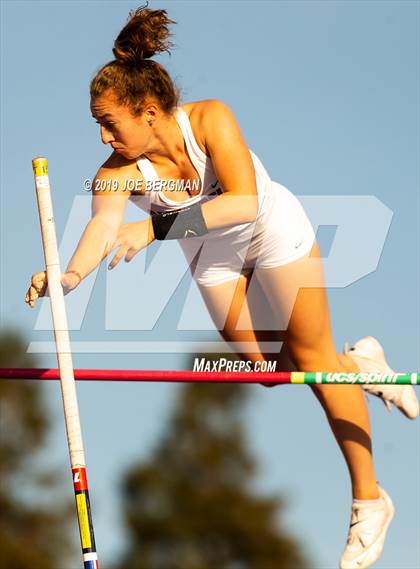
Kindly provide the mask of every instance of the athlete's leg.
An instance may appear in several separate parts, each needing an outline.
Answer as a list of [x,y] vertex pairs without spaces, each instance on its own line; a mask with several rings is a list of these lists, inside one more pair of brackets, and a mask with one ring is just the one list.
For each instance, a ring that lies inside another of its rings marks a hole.
[[[337,354],[332,337],[328,302],[323,279],[323,273],[318,247],[314,247],[311,257],[307,257],[283,266],[267,269],[257,269],[255,273],[275,313],[279,315],[283,324],[288,320],[286,335],[287,349],[297,369],[301,371],[324,371],[345,372],[358,371],[356,364],[348,357]],[[376,499],[379,495],[374,469],[372,455],[370,422],[365,397],[359,385],[320,385],[312,387],[314,392],[324,409],[334,434],[346,460],[351,478],[354,497],[360,499]]]
[[[199,286],[200,291],[212,319],[222,336],[226,341],[242,359],[254,362],[263,360],[276,361],[276,371],[289,371],[291,363],[287,356],[284,344],[284,333],[276,330],[270,322],[271,315],[271,309],[261,289],[260,294],[254,289],[251,295],[248,287],[250,280],[250,276],[241,275],[235,280],[230,280],[219,285],[207,287]],[[255,329],[262,327],[255,324],[255,319],[266,324],[264,329]]]

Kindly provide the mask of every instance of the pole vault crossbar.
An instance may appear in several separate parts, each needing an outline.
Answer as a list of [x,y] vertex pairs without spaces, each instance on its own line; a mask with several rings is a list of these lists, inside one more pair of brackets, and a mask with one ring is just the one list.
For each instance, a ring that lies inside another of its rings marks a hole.
[[[94,369],[74,369],[74,379],[81,381],[117,381],[140,382],[186,382],[239,383],[296,384],[381,384],[420,385],[420,373],[396,373],[392,374],[370,373],[336,373],[314,372],[246,372],[167,370],[116,370]],[[60,380],[60,373],[58,369],[41,368],[0,368],[0,378],[4,379],[27,380]]]

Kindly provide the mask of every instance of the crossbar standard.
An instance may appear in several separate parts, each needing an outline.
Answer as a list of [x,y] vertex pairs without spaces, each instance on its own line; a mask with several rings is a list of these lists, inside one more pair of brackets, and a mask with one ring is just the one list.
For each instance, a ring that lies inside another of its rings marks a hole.
[[[314,372],[232,372],[214,371],[199,372],[183,370],[115,370],[93,369],[74,369],[74,379],[81,381],[115,381],[168,382],[203,382],[226,383],[251,383],[294,384],[383,384],[420,385],[420,373],[396,373],[392,374],[370,373],[336,373]],[[0,368],[0,378],[7,379],[34,380],[56,380],[60,378],[59,369],[37,368]]]

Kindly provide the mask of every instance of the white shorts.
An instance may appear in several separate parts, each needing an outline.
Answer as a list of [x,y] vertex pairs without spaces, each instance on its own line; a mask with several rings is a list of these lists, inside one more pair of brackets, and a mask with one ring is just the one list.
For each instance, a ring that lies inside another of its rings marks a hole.
[[215,286],[237,278],[255,268],[271,268],[287,264],[309,254],[315,239],[314,230],[299,200],[285,187],[272,181],[266,188],[262,197],[258,216],[254,223],[243,224],[226,229],[211,231],[206,236],[181,240],[179,241],[192,271],[194,280],[201,286]]

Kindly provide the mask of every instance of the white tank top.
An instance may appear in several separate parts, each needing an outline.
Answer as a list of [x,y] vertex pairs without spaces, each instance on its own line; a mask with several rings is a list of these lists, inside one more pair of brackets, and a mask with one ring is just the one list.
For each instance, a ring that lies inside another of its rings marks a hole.
[[[137,165],[144,179],[147,188],[144,195],[131,195],[130,199],[134,204],[148,212],[153,213],[178,209],[197,203],[203,203],[215,197],[224,191],[215,174],[211,159],[199,147],[194,136],[188,116],[182,108],[178,107],[174,114],[183,135],[189,157],[200,178],[200,193],[182,201],[171,200],[159,187],[159,178],[153,165],[147,157],[140,157],[137,161]],[[259,206],[260,211],[267,187],[271,184],[271,180],[263,165],[255,154],[250,151],[256,173],[256,177]]]

